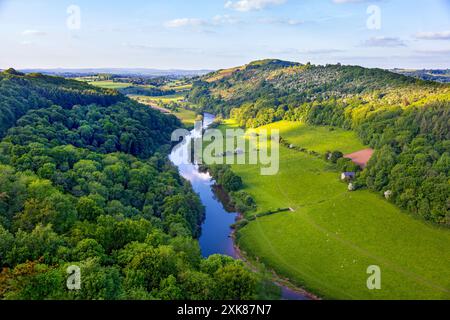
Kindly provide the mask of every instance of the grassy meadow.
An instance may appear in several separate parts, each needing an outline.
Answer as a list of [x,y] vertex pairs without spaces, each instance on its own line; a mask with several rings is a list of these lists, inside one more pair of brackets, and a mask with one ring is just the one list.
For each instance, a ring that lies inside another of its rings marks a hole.
[[182,94],[177,93],[177,94],[162,96],[155,96],[135,95],[128,95],[132,98],[138,99],[139,100],[144,103],[148,103],[157,104],[175,102],[179,102],[185,99],[185,96]]
[[106,80],[104,81],[95,81],[87,82],[90,84],[97,87],[108,89],[121,89],[129,87],[133,85],[129,83],[124,83],[114,82],[111,80]]
[[[261,176],[259,166],[234,165],[233,170],[242,177],[246,191],[254,197],[258,206],[257,212],[289,207],[295,210],[257,219],[238,231],[238,244],[247,255],[259,261],[282,276],[324,298],[337,299],[450,299],[450,230],[434,226],[412,217],[391,204],[379,195],[367,190],[348,192],[346,184],[339,182],[339,173],[323,160],[305,153],[280,147],[280,172],[274,176]],[[345,153],[357,151],[364,148],[353,132],[325,127],[314,127],[292,122],[279,122],[262,128],[278,128],[282,137],[297,146],[320,152],[328,150],[340,150]],[[366,283],[368,277],[367,268],[374,264],[381,268],[381,290],[368,290]],[[236,126],[229,120],[222,129]]]
[[137,95],[129,95],[130,98],[146,105],[153,106],[161,111],[172,114],[179,118],[185,126],[189,128],[193,127],[198,115],[194,111],[179,107],[177,111],[172,111],[168,109],[161,107],[160,106],[168,102],[178,102],[184,99],[184,96],[178,95],[166,96],[156,97]]
[[178,108],[180,109],[176,112],[173,112],[173,114],[181,120],[183,124],[187,126],[189,128],[193,128],[196,120],[198,116],[194,111],[189,110],[181,108]]

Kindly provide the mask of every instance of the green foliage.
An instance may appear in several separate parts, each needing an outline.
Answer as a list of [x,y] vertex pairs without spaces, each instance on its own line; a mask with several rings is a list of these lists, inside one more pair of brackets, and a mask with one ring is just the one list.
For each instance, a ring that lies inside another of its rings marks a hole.
[[230,196],[232,204],[232,205],[238,212],[242,213],[254,210],[256,209],[256,204],[252,196],[246,192],[241,190],[236,192],[231,192]]
[[156,97],[175,94],[177,92],[174,90],[162,90],[158,88],[150,87],[146,87],[132,86],[130,87],[122,88],[119,90],[122,94],[129,95],[133,95],[154,96],[158,96]]
[[344,156],[342,152],[338,151],[335,151],[330,153],[329,160],[333,163],[337,163],[339,159],[340,160]]
[[227,192],[231,192],[240,190],[243,186],[242,179],[232,171],[230,166],[226,165],[210,165],[208,166],[204,166],[203,169],[208,171],[214,179],[218,185],[220,185]]
[[8,129],[15,125],[17,120],[30,110],[34,109],[51,107],[51,105],[59,105],[65,108],[70,108],[74,105],[80,104],[85,105],[94,103],[103,106],[107,106],[125,99],[124,97],[112,91],[95,88],[81,82],[66,80],[62,78],[50,77],[39,74],[24,75],[11,69],[0,74],[0,136],[3,136]]
[[[321,66],[290,64],[270,60],[250,64],[246,66],[208,75],[193,84],[189,99],[205,110],[233,118],[239,126],[253,128],[281,120],[297,121],[315,125],[328,125],[355,130],[364,144],[376,149],[375,155],[356,183],[361,186],[366,186],[381,194],[388,190],[392,191],[391,201],[400,207],[435,223],[450,224],[450,194],[448,157],[450,136],[449,124],[450,114],[450,85],[424,81],[378,69],[367,69],[362,67],[334,65]],[[337,167],[354,171],[350,163],[342,159]],[[342,155],[333,153],[330,160],[335,164]]]
[[[11,71],[0,74],[0,159],[0,270],[0,299],[23,299],[27,300],[56,299],[140,299],[249,298],[256,289],[250,271],[241,266],[234,277],[226,271],[235,260],[224,260],[222,267],[226,269],[216,275],[202,271],[203,260],[196,239],[200,234],[200,226],[204,216],[204,209],[198,197],[164,155],[169,145],[171,131],[182,124],[174,117],[163,115],[147,107],[131,101],[114,91],[95,88],[83,83],[35,74],[27,76]],[[81,291],[68,291],[66,285],[66,268],[74,264],[81,268]],[[235,186],[235,179],[227,179],[227,185]]]
[[336,166],[339,171],[342,172],[358,172],[362,169],[351,160],[346,158],[339,158],[336,162]]

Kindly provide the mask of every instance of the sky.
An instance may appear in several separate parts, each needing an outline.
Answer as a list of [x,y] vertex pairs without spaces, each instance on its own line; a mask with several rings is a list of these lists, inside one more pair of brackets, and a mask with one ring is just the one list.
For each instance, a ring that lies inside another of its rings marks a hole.
[[146,68],[169,69],[219,69],[242,65],[257,59],[274,58],[304,63],[309,62],[316,64],[338,63],[385,68],[450,68],[450,0],[206,0],[129,0],[123,1],[95,0],[0,0],[0,68]]

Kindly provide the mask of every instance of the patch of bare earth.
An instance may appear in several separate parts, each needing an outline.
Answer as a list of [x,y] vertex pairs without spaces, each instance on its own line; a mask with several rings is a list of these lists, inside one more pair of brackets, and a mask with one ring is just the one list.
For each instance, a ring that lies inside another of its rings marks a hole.
[[370,149],[365,149],[360,151],[345,155],[344,157],[350,159],[356,164],[360,166],[361,168],[365,168],[367,165],[372,156],[373,156],[374,150],[369,148]]

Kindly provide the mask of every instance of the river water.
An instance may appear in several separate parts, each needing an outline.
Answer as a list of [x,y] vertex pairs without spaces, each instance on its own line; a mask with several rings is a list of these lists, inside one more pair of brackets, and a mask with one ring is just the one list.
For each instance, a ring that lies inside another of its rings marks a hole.
[[[233,240],[231,236],[233,231],[231,227],[236,221],[238,214],[234,212],[228,212],[222,203],[216,196],[212,188],[215,182],[209,174],[200,172],[198,165],[189,163],[189,138],[196,134],[193,130],[190,136],[186,137],[181,144],[174,147],[169,157],[170,159],[178,168],[180,175],[191,183],[194,190],[199,195],[202,202],[205,207],[205,220],[202,226],[202,232],[199,240],[202,256],[207,257],[213,254],[221,254],[230,256],[234,258],[239,258],[234,246]],[[283,299],[290,300],[308,300],[307,296],[292,290],[287,287],[276,284],[280,287]],[[203,128],[207,128],[213,123],[215,116],[211,114],[205,113],[203,121]]]

